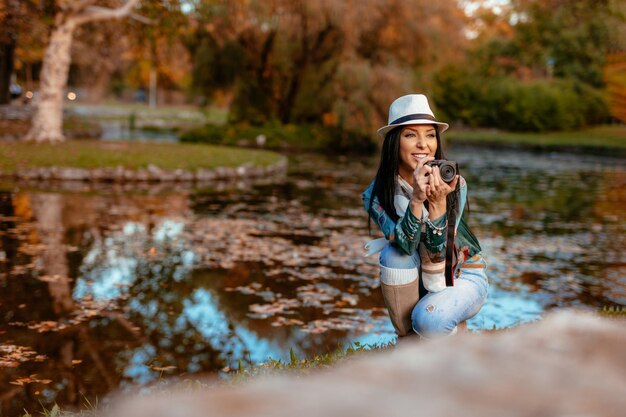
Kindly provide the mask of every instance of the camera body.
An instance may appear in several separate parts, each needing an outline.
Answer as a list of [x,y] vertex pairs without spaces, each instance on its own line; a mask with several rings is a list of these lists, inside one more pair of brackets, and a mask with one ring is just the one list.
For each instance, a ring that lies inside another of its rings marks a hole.
[[447,183],[451,183],[454,179],[459,171],[458,167],[458,163],[454,161],[442,160],[433,160],[429,161],[424,164],[433,167],[439,167],[441,177],[443,181]]

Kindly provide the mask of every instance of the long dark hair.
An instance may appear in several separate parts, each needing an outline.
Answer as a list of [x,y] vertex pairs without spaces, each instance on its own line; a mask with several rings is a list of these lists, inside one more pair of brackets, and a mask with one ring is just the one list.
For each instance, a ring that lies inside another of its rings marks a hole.
[[[398,126],[387,133],[383,142],[379,167],[375,179],[372,195],[368,209],[369,212],[373,204],[374,195],[377,197],[380,204],[387,214],[393,221],[397,222],[399,218],[394,205],[394,199],[396,183],[396,179],[399,174],[400,158],[400,134],[405,126]],[[445,154],[443,150],[442,142],[438,126],[433,124],[436,133],[437,147],[435,154],[435,159],[445,159]],[[458,186],[456,191],[447,195],[447,207],[454,207],[458,210],[459,190]],[[371,233],[371,223],[368,219],[368,232]],[[423,203],[428,210],[428,200]]]

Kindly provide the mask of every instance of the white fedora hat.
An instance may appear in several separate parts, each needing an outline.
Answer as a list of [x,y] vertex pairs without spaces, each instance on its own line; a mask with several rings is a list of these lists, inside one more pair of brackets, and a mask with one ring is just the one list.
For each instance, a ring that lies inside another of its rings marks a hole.
[[433,124],[441,126],[440,133],[448,129],[449,124],[437,121],[429,105],[427,97],[422,94],[409,94],[398,98],[392,103],[389,110],[388,125],[380,128],[377,132],[380,137],[384,138],[389,131],[398,126],[416,124]]

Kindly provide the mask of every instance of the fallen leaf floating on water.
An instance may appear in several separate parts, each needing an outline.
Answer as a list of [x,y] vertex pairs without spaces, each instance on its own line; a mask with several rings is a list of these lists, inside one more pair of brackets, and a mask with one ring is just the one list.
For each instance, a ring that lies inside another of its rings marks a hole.
[[231,287],[224,288],[225,291],[230,292],[234,292],[234,291],[242,293],[247,295],[254,294],[258,292],[258,290],[262,288],[262,284],[254,282],[247,286],[240,286],[233,288],[229,288]]
[[61,282],[69,282],[73,281],[73,279],[68,277],[63,277],[59,275],[55,275],[51,276],[47,275],[41,275],[43,276],[38,276],[37,279],[41,281],[50,283]]
[[27,274],[34,269],[35,269],[35,264],[31,263],[30,264],[20,265],[13,265],[13,267],[9,273],[11,275],[22,275]]
[[29,347],[13,345],[4,345],[0,345],[0,368],[5,367],[9,367],[11,368],[18,367],[21,363],[30,361],[41,362],[48,358],[44,355],[39,355]]
[[270,324],[274,327],[286,326],[303,325],[304,323],[303,321],[296,319],[288,319],[284,317],[280,316],[279,316]]
[[175,370],[178,367],[174,366],[168,366],[162,367],[154,366],[150,366],[150,370],[151,369],[158,372],[166,372]]
[[298,308],[302,305],[298,300],[294,299],[286,299],[282,298],[270,304],[253,304],[249,306],[249,310],[254,313],[253,318],[266,318],[274,315],[277,313],[286,313],[289,309]]
[[27,324],[27,327],[32,330],[35,330],[40,333],[51,331],[56,331],[64,329],[69,326],[65,323],[60,323],[56,321],[44,321],[36,323],[31,323]]
[[16,385],[23,386],[26,384],[35,383],[48,384],[52,382],[52,380],[46,379],[38,379],[36,374],[33,374],[28,377],[20,378],[17,379],[13,381],[10,381],[10,384]]
[[63,321],[52,321],[50,320],[38,322],[10,322],[9,325],[27,327],[28,329],[35,330],[40,333],[63,330],[73,325],[77,325],[94,317],[100,316],[105,311],[110,311],[116,308],[114,300],[96,301],[91,301],[92,296],[89,296],[84,299],[76,303],[76,308],[71,318]]
[[316,334],[325,332],[329,330],[357,330],[361,332],[367,333],[374,327],[374,323],[364,323],[354,319],[356,317],[339,317],[326,320],[315,320],[310,322],[301,328],[303,332]]

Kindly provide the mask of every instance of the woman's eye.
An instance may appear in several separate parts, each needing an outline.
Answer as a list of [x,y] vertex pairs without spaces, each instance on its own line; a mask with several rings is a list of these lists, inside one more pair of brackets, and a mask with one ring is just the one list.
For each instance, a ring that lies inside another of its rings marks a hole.
[[416,134],[408,133],[410,134],[406,134],[405,137],[414,137],[415,135]]

